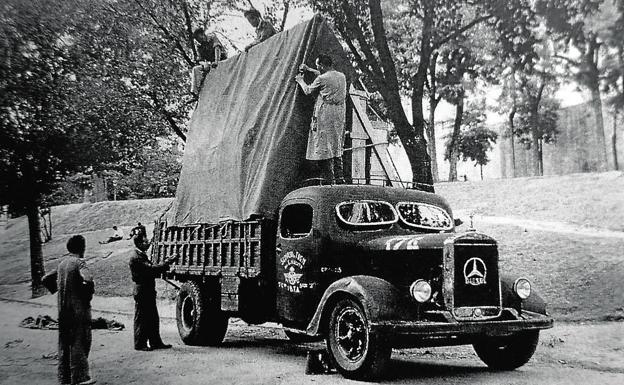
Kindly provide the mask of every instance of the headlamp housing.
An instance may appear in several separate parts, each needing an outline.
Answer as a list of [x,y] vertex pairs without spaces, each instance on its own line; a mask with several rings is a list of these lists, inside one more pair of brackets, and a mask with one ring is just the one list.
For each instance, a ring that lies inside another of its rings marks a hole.
[[412,283],[409,290],[411,295],[417,302],[422,303],[428,301],[431,297],[432,293],[432,289],[430,284],[426,280],[419,279]]

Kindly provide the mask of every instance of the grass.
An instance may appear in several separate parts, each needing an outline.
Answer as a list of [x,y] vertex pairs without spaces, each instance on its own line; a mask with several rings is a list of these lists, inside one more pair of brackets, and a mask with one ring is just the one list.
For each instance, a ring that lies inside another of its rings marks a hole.
[[[477,224],[477,229],[496,238],[499,242],[502,270],[506,273],[530,278],[536,288],[548,302],[551,313],[559,320],[616,320],[624,318],[624,294],[622,290],[624,279],[624,240],[615,238],[588,237],[545,231],[528,230],[512,225]],[[454,209],[478,210],[479,214],[559,222],[623,231],[624,225],[621,220],[624,215],[624,177],[622,173],[609,172],[597,174],[580,174],[556,177],[524,178],[478,182],[443,183],[436,186],[437,192],[446,197]],[[121,226],[127,232],[138,220],[149,226],[170,203],[169,199],[107,202],[56,207],[52,211],[54,239],[43,246],[47,270],[55,268],[60,257],[65,254],[65,243],[71,234],[81,233],[86,237],[88,262],[96,278],[96,295],[115,296],[129,296],[133,292],[127,263],[133,248],[129,240],[102,245],[97,242],[107,237],[113,224]],[[27,224],[24,217],[11,220],[6,230],[0,230],[0,296],[11,292],[11,285],[27,283],[30,275]],[[174,293],[165,283],[159,282],[159,292],[169,298]]]
[[559,221],[584,226],[588,226],[620,231],[624,231],[624,173],[620,172],[576,174],[552,177],[532,177],[436,184],[436,192],[446,198],[454,209],[473,210],[482,215],[514,217],[547,221]]

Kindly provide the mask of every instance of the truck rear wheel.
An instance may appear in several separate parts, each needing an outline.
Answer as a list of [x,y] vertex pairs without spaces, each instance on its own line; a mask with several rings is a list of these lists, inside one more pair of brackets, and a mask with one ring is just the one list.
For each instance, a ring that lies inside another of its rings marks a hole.
[[176,317],[179,334],[184,343],[190,345],[218,345],[223,341],[228,325],[228,318],[220,308],[220,303],[218,293],[212,295],[198,284],[194,282],[186,282],[181,286],[177,296],[176,307]]
[[391,348],[381,336],[371,331],[367,317],[359,303],[351,299],[346,298],[337,302],[331,313],[327,338],[328,349],[333,362],[338,371],[346,378],[362,380],[374,379],[380,377],[388,364],[391,354]]
[[473,348],[481,360],[489,367],[496,370],[512,370],[522,366],[527,363],[535,352],[539,339],[539,331],[526,331],[505,337],[487,337],[473,344]]

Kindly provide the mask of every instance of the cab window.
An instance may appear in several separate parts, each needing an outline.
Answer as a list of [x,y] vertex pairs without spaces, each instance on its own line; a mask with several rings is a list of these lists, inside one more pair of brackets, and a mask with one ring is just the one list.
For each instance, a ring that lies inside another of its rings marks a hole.
[[396,205],[399,216],[402,222],[408,226],[422,229],[437,230],[448,230],[452,229],[453,225],[450,215],[443,209],[437,206],[422,203],[412,202],[401,202]]
[[301,238],[306,236],[310,233],[312,228],[313,208],[307,204],[292,204],[284,208],[282,212],[280,233],[282,238]]
[[386,202],[382,201],[359,200],[357,201],[352,201],[339,203],[336,207],[337,217],[343,222],[349,225],[365,227],[384,225],[395,223],[398,219],[396,212],[393,206]]

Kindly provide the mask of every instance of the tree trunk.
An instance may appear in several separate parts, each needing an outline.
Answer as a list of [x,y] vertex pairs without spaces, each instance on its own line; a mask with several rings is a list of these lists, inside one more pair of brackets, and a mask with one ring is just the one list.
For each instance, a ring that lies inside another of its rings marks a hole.
[[429,154],[431,161],[431,171],[433,182],[438,182],[439,178],[436,143],[435,132],[435,111],[439,101],[436,97],[437,92],[436,81],[437,83],[436,73],[437,59],[438,55],[437,52],[431,55],[429,72],[430,76],[429,87],[429,118],[426,127],[428,141],[427,145]]
[[480,177],[483,182],[483,166],[482,164],[478,165],[480,166]]
[[533,176],[541,176],[540,169],[540,165],[541,159],[540,161],[539,138],[539,134],[535,125],[531,130],[531,150],[532,160],[533,172]]
[[595,34],[591,33],[589,34],[585,47],[580,51],[584,52],[582,56],[581,72],[585,76],[585,85],[590,91],[592,100],[591,103],[595,119],[595,135],[596,139],[593,151],[597,152],[596,160],[598,164],[596,170],[603,171],[608,168],[608,163],[606,151],[606,143],[604,129],[604,124],[602,110],[602,103],[600,89],[600,72],[598,66],[599,53],[600,49],[600,45]]
[[606,151],[606,144],[604,128],[604,123],[602,111],[602,104],[600,91],[597,83],[596,86],[591,88],[591,92],[592,100],[591,104],[594,112],[596,129],[595,133],[596,137],[596,149],[598,157],[596,158],[601,162],[598,166],[598,171],[604,171],[608,169],[608,163]]
[[32,297],[35,298],[45,294],[45,289],[42,283],[42,279],[45,273],[43,258],[39,211],[37,205],[33,202],[28,204],[26,208],[29,228],[30,248],[30,254],[31,276],[32,283],[31,285]]
[[[424,122],[422,114],[422,99],[428,63],[420,63],[419,73],[417,85],[412,97],[420,107],[420,115],[410,124],[403,108],[399,91],[399,85],[393,58],[389,48],[385,33],[383,16],[379,0],[369,0],[370,19],[375,45],[379,58],[377,59],[352,8],[352,4],[345,0],[340,3],[345,16],[345,25],[338,30],[348,46],[360,68],[372,78],[377,86],[388,108],[388,116],[393,124],[404,147],[412,169],[414,187],[427,191],[434,192],[430,160],[427,152],[427,142],[424,137]],[[429,59],[430,49],[426,54],[426,58]],[[358,48],[353,41],[357,41]]]
[[435,133],[435,110],[434,112],[435,107],[431,106],[430,102],[429,121],[426,127],[427,127],[427,135],[428,139],[427,143],[428,151],[431,161],[431,171],[433,182],[439,182],[439,176],[437,160],[436,142]]
[[[422,101],[424,94],[424,87],[425,79],[423,76],[422,79],[417,79],[412,96],[413,138],[410,138],[406,147],[406,151],[412,167],[414,185],[418,187],[419,185],[425,189],[427,184],[433,186],[433,180],[431,168],[431,159],[427,150],[427,142],[424,137],[424,115],[422,105]],[[433,187],[429,188],[433,193]],[[407,147],[411,148],[407,152]]]
[[514,105],[513,112],[509,114],[510,132],[510,138],[511,160],[511,170],[510,177],[515,179],[516,175],[516,161],[515,156],[516,158],[515,149],[515,142],[514,125],[513,121],[515,113],[515,107]]
[[457,181],[457,164],[459,157],[458,144],[462,121],[463,117],[464,101],[463,95],[459,97],[456,107],[456,114],[450,144],[449,170],[449,174],[448,181],[450,182]]
[[617,123],[619,116],[619,109],[616,109],[616,110],[613,117],[613,130],[611,139],[611,143],[614,162],[614,170],[618,171],[619,170],[619,166],[617,150]]
[[511,82],[510,87],[512,95],[512,107],[509,113],[508,118],[510,134],[511,164],[511,178],[515,178],[516,174],[515,143],[515,136],[514,129],[515,131],[514,123],[514,119],[517,111],[516,94],[516,85],[515,72],[514,72],[510,81]]

